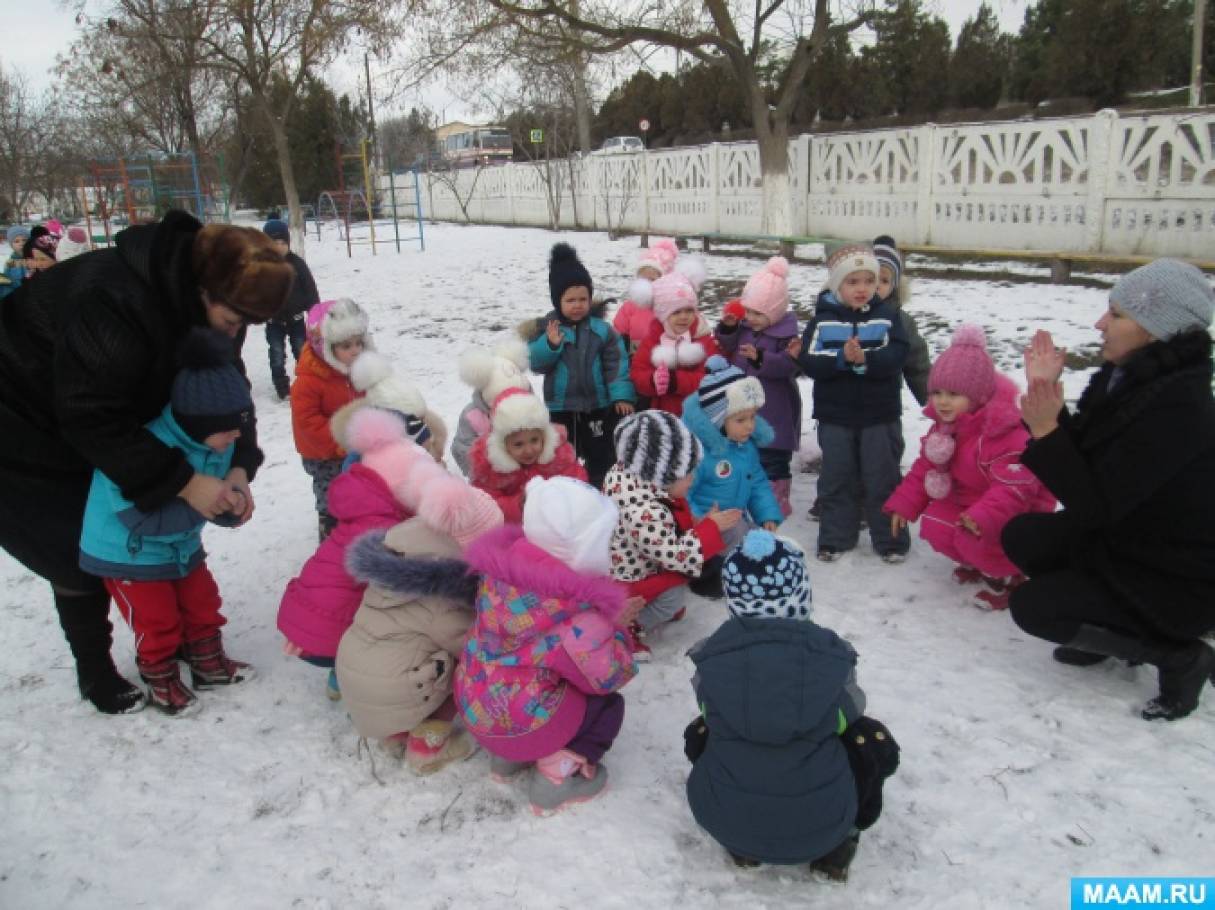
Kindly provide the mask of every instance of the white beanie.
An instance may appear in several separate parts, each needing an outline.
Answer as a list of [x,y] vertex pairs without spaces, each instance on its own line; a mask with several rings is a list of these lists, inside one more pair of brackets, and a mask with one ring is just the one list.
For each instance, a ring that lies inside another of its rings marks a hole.
[[585,482],[564,475],[551,478],[533,478],[526,486],[522,526],[527,540],[564,563],[576,572],[607,576],[611,569],[609,544],[618,522],[618,510],[613,501]]

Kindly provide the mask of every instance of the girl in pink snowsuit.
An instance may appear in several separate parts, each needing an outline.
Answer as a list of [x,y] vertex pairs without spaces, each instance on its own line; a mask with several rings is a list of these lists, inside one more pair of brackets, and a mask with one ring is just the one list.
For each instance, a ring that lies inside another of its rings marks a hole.
[[982,583],[975,604],[988,609],[1006,609],[1010,591],[1024,580],[1004,552],[999,539],[1004,526],[1013,516],[1027,512],[1051,512],[1056,502],[1019,458],[1030,436],[1021,421],[1016,384],[996,371],[986,348],[983,329],[975,324],[959,326],[950,345],[936,360],[929,375],[929,403],[924,412],[935,424],[922,439],[921,454],[885,505],[894,530],[921,517],[921,537],[939,552],[960,564],[953,576],[960,583]]

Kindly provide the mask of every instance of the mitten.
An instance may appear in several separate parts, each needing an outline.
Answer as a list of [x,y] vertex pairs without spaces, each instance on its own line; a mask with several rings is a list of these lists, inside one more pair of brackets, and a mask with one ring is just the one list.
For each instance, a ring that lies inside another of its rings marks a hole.
[[683,735],[685,741],[684,752],[689,761],[694,763],[704,751],[708,737],[708,728],[702,716],[698,715],[686,728]]
[[666,395],[670,386],[670,371],[668,366],[664,364],[660,364],[655,369],[653,376],[653,380],[656,393],[658,396]]

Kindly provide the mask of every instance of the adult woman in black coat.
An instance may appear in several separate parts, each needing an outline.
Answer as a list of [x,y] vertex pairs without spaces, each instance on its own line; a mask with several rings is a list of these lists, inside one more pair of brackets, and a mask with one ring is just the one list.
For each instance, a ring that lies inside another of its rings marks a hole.
[[239,438],[231,472],[224,480],[195,474],[180,452],[164,445],[142,427],[168,404],[178,346],[193,326],[209,326],[233,336],[247,322],[263,322],[277,311],[289,293],[293,272],[261,231],[224,225],[204,226],[185,212],[170,212],[160,223],[129,228],[119,234],[114,248],[77,256],[18,289],[0,306],[0,547],[51,584],[59,619],[76,663],[80,693],[104,713],[125,713],[143,707],[144,695],[117,672],[110,654],[109,597],[100,580],[79,570],[79,542],[84,508],[93,469],[104,471],[141,510],[151,511],[179,496],[208,518],[230,510],[246,521],[254,509],[249,483],[262,459],[254,430]]
[[1063,504],[1059,513],[1022,515],[1007,524],[1002,539],[1007,555],[1029,578],[1011,597],[1012,618],[1025,632],[1058,643],[1055,659],[1073,665],[1091,665],[1112,656],[1157,667],[1160,692],[1142,711],[1144,719],[1178,719],[1192,712],[1208,679],[1215,679],[1215,652],[1200,638],[1215,626],[1215,401],[1212,396],[1211,322],[1215,301],[1209,282],[1195,267],[1165,258],[1126,274],[1110,292],[1109,309],[1095,325],[1102,335],[1104,364],[1091,379],[1073,414],[1064,407],[1060,382],[1064,355],[1046,332],[1038,332],[1026,354],[1027,390],[1021,414],[1033,437],[1021,459]]

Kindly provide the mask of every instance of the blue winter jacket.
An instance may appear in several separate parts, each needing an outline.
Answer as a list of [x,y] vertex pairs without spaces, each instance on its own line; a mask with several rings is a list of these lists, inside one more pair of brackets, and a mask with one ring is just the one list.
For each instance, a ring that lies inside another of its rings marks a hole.
[[[95,469],[86,505],[80,548],[80,565],[83,570],[96,576],[144,581],[184,578],[206,558],[201,542],[201,531],[206,519],[179,496],[154,512],[142,512],[120,494],[118,486],[99,470]],[[234,444],[222,452],[216,452],[188,436],[176,423],[168,407],[144,427],[160,441],[183,452],[189,465],[198,473],[219,478],[225,477],[231,466]]]
[[708,730],[706,747],[694,765],[687,783],[688,802],[698,823],[730,852],[764,862],[790,864],[808,862],[827,854],[850,834],[857,812],[856,785],[839,734],[864,712],[864,696],[855,683],[856,654],[848,643],[831,631],[806,620],[731,618],[689,654],[698,668],[694,686]]
[[0,281],[0,299],[5,298],[19,287],[24,279],[25,269],[21,260],[10,257],[4,260],[3,267],[3,281]]
[[704,413],[696,393],[684,400],[682,418],[684,423],[700,440],[704,448],[704,457],[696,471],[687,499],[695,516],[699,519],[716,505],[721,509],[741,508],[747,513],[754,524],[761,525],[769,521],[780,523],[784,519],[778,502],[760,462],[759,449],[771,445],[775,433],[767,421],[757,415],[755,429],[751,438],[743,443],[732,442]]
[[[616,402],[635,402],[635,391],[629,376],[629,357],[622,339],[606,321],[590,314],[576,324],[570,322],[552,310],[540,323],[542,333],[529,344],[530,369],[544,376],[543,389],[546,404],[551,412],[587,412],[603,408]],[[560,323],[562,342],[556,350],[551,348],[543,330],[553,318]]]
[[[819,296],[814,317],[803,332],[803,349],[798,361],[804,373],[813,380],[814,418],[825,423],[858,428],[890,423],[900,418],[902,373],[910,346],[903,322],[894,306],[875,296],[862,310],[854,310],[839,302],[831,292],[825,290]],[[854,335],[858,337],[867,360],[861,366],[848,363],[844,357],[843,346]]]

